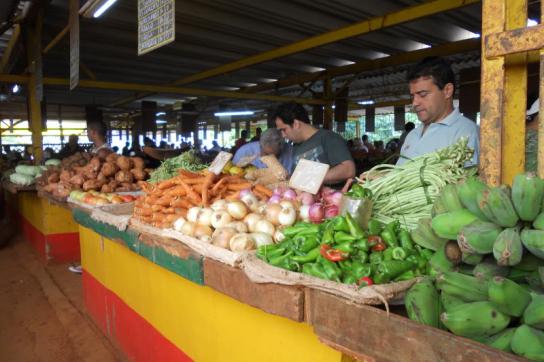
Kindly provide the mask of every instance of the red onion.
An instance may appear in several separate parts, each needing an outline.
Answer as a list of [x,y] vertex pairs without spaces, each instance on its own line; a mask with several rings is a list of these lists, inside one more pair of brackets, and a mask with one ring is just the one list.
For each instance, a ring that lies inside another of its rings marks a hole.
[[282,195],[285,200],[296,200],[296,198],[297,196],[295,191],[291,189],[288,189],[284,191],[283,195]]
[[273,191],[273,195],[277,195],[281,196],[284,193],[285,189],[284,187],[276,187]]
[[320,193],[323,198],[327,197],[327,196],[336,192],[334,189],[324,186],[322,188]]
[[271,204],[278,204],[280,203],[282,199],[280,195],[276,194],[274,194],[269,198],[268,203]]
[[338,191],[337,191],[333,193],[330,198],[330,204],[338,207],[340,206],[343,194],[342,192]]
[[325,206],[324,217],[327,218],[331,218],[337,216],[339,213],[339,207],[336,205],[330,205],[326,207]]
[[324,209],[322,204],[320,203],[316,203],[312,205],[311,204],[309,211],[309,218],[312,223],[320,223],[323,221],[324,215]]
[[307,192],[303,192],[298,196],[298,200],[303,204],[301,205],[311,205],[316,202],[313,195]]
[[246,196],[250,194],[252,194],[251,189],[244,189],[240,191],[239,196],[241,198]]

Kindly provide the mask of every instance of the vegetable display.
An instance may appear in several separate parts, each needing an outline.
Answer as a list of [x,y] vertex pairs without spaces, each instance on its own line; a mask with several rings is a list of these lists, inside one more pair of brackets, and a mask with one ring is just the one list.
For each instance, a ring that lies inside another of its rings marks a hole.
[[330,218],[320,225],[305,222],[301,222],[282,230],[285,239],[277,244],[261,246],[257,250],[257,256],[272,265],[295,272],[300,272],[323,279],[349,284],[357,284],[361,286],[386,283],[411,279],[426,274],[428,261],[434,252],[413,244],[409,232],[401,227],[397,221],[385,225],[376,220],[370,220],[368,231],[363,231],[350,215]]
[[534,360],[544,360],[544,244],[543,206],[544,194],[544,181],[530,173],[516,175],[512,186],[489,187],[473,176],[462,181],[455,186],[446,188],[436,200],[433,209],[434,217],[412,232],[416,243],[433,246],[437,251],[430,262],[436,279],[434,283],[430,280],[415,285],[408,292],[405,299],[408,315],[412,319],[425,324],[450,330],[452,333],[476,340],[493,347]]
[[70,192],[74,190],[92,191],[99,191],[105,193],[133,191],[140,189],[136,182],[147,179],[149,170],[144,168],[144,160],[138,157],[130,157],[120,156],[106,149],[100,149],[96,155],[88,153],[80,152],[62,160],[60,168],[55,168],[45,173],[38,182],[44,191],[52,194],[58,197],[65,198],[69,196]]
[[154,171],[150,175],[149,181],[153,183],[169,179],[177,175],[179,170],[184,170],[194,172],[200,171],[208,167],[208,165],[202,163],[194,150],[190,150],[183,153],[178,156],[167,159],[161,163],[161,165]]
[[70,199],[86,204],[94,206],[99,206],[111,204],[117,204],[131,202],[135,201],[137,197],[128,194],[103,193],[92,190],[87,192],[83,191],[75,190],[70,193]]
[[400,166],[384,164],[376,166],[366,173],[366,180],[363,184],[364,188],[369,190],[373,196],[373,217],[381,222],[388,223],[395,220],[399,220],[403,226],[411,230],[417,226],[419,219],[431,216],[432,204],[443,188],[448,184],[455,184],[460,180],[476,172],[477,170],[463,167],[472,157],[474,151],[466,146],[468,141],[466,138],[453,145],[435,152],[417,157]]

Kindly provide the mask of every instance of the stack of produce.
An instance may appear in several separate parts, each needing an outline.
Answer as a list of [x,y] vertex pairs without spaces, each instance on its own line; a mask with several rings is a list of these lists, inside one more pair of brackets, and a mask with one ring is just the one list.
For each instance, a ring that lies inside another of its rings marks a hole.
[[398,219],[403,226],[411,230],[417,226],[419,219],[431,216],[431,210],[434,200],[447,184],[454,184],[470,175],[475,173],[475,168],[464,168],[465,163],[472,158],[473,150],[467,147],[467,139],[461,139],[458,143],[435,152],[417,157],[399,166],[385,164],[376,166],[366,173],[366,180],[363,185],[367,189],[373,194],[373,217],[382,222],[387,223]]
[[247,179],[255,181],[255,183],[265,185],[272,185],[280,183],[286,181],[288,177],[288,173],[287,171],[274,155],[267,155],[259,158],[266,166],[266,168],[258,169],[246,170],[245,176]]
[[179,170],[184,170],[194,172],[200,171],[208,167],[208,165],[202,163],[194,150],[190,150],[183,153],[178,156],[167,159],[161,163],[161,165],[154,171],[150,174],[149,182],[153,182],[153,183],[169,179],[177,175],[178,175]]
[[407,280],[427,273],[428,261],[434,252],[413,244],[409,232],[396,221],[385,225],[376,220],[370,220],[368,231],[363,231],[350,215],[337,216],[318,225],[302,222],[282,230],[285,239],[278,244],[261,246],[257,251],[257,256],[272,265],[296,272],[300,272],[323,279],[350,284],[368,285],[390,283],[388,282]]
[[253,187],[251,183],[239,176],[215,175],[207,170],[197,173],[181,170],[178,175],[170,179],[154,183],[140,182],[141,187],[147,195],[136,201],[134,212],[134,218],[148,224],[162,228],[170,228],[179,217],[188,217],[188,210],[194,207],[208,207],[219,200],[228,201],[234,201],[239,199],[242,190],[251,190],[251,194],[258,202],[257,198],[263,201],[268,199],[272,194],[270,190],[263,186],[258,185]]
[[454,187],[448,187],[436,201],[432,211],[435,215],[430,223],[434,235],[429,236],[428,221],[416,230],[414,238],[424,242],[437,248],[433,268],[437,275],[435,285],[430,280],[417,284],[406,295],[406,305],[410,318],[432,326],[446,328],[456,334],[477,340],[488,345],[532,359],[544,361],[544,290],[544,181],[532,174],[521,174],[516,176],[511,189],[507,186],[489,187],[475,178],[469,178]]
[[21,186],[29,186],[34,184],[37,178],[41,176],[43,172],[47,170],[46,166],[19,165],[20,166],[16,166],[14,173],[10,174],[9,178],[11,183]]
[[147,179],[149,170],[144,169],[144,160],[138,157],[130,157],[120,156],[106,149],[102,149],[96,155],[80,152],[62,160],[60,169],[53,170],[42,177],[39,183],[44,191],[52,194],[57,197],[64,198],[68,197],[72,190],[79,190],[88,191],[92,190],[107,193],[139,190],[136,182]]
[[93,206],[100,206],[112,204],[118,204],[131,202],[135,201],[137,197],[129,194],[125,194],[105,193],[99,192],[92,190],[87,192],[75,190],[70,193],[70,199],[74,200],[81,203]]

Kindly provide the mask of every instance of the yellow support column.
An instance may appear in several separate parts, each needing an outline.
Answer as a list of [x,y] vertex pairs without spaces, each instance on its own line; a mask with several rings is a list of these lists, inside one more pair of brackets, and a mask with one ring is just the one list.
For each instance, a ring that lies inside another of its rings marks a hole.
[[[526,119],[525,114],[527,99],[527,53],[520,53],[506,56],[505,63],[505,73],[503,115],[502,159],[501,166],[502,173],[501,182],[507,184],[511,184],[515,175],[525,170],[525,123]],[[527,0],[506,0],[506,30],[510,30],[518,28],[525,28],[527,20]]]
[[[540,82],[539,95],[540,93],[539,102],[540,102],[539,109],[539,117],[538,140],[538,173],[539,177],[544,178],[544,77],[542,76],[544,73],[544,48],[540,52]],[[544,24],[544,1],[541,1],[541,24]]]

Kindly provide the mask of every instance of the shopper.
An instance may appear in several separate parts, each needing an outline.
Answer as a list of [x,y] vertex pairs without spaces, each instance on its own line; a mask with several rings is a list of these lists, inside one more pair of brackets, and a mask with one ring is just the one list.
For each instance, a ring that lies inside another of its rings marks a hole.
[[399,146],[399,148],[402,148],[402,144],[403,145],[408,134],[414,129],[415,129],[415,124],[412,122],[407,122],[404,127],[404,130],[400,137]]
[[254,137],[251,138],[250,142],[252,142],[259,141],[262,134],[262,129],[259,127],[256,128],[256,133]]
[[282,104],[278,106],[274,115],[277,128],[281,131],[281,135],[294,143],[293,156],[293,163],[295,167],[300,159],[305,159],[320,162],[330,165],[324,181],[325,184],[332,185],[342,184],[347,180],[355,176],[355,166],[345,140],[339,135],[329,130],[315,128],[311,125],[307,111],[302,105],[292,102]]
[[87,128],[87,134],[89,141],[93,142],[93,146],[91,149],[91,153],[96,153],[102,149],[110,149],[110,147],[106,141],[107,127],[103,122],[99,121],[93,121],[88,123]]
[[237,165],[248,162],[258,168],[266,168],[266,166],[263,162],[259,160],[259,156],[270,155],[275,155],[286,170],[291,174],[293,165],[292,145],[286,143],[278,129],[270,128],[262,134],[259,141],[251,142],[244,145],[237,151],[233,158],[233,163]]
[[235,144],[233,148],[231,149],[231,153],[235,154],[238,149],[247,143],[246,139],[247,141],[248,134],[247,130],[242,130],[241,133],[241,135],[239,139],[235,141]]
[[78,152],[82,152],[83,148],[78,144],[78,140],[79,140],[78,136],[74,134],[70,134],[68,138],[68,142],[59,152],[58,157],[59,159],[63,159],[72,155]]
[[128,142],[126,142],[124,147],[122,149],[122,155],[125,156],[129,156],[130,154],[130,143]]

